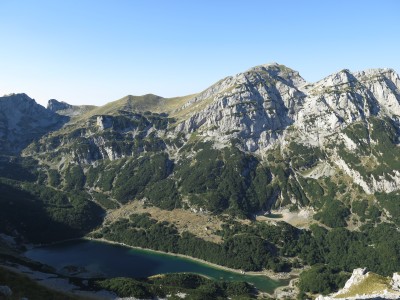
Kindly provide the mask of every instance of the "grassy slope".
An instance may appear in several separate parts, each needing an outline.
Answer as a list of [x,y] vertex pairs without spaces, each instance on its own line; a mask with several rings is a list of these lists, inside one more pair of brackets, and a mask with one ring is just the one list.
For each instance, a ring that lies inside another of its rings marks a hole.
[[391,289],[390,282],[391,278],[386,277],[373,273],[368,273],[368,276],[363,280],[357,284],[352,286],[347,292],[338,294],[335,298],[355,297],[358,295],[367,294],[384,294],[385,289],[389,292],[395,292]]
[[175,110],[179,108],[185,104],[189,100],[196,95],[191,95],[180,97],[169,98],[165,98],[151,94],[140,96],[135,96],[129,95],[100,107],[95,108],[80,116],[76,120],[83,120],[95,115],[113,115],[118,114],[119,110],[141,112],[150,111],[156,113],[166,113],[171,114]]

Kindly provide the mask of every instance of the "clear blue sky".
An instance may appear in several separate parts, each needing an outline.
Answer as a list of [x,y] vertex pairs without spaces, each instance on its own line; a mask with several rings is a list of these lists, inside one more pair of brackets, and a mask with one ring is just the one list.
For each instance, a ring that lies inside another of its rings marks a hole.
[[103,104],[129,94],[138,95],[152,93],[167,97],[189,94],[199,92],[223,77],[241,72],[253,66],[274,61],[295,69],[308,81],[315,81],[343,68],[347,68],[354,71],[368,68],[387,67],[400,71],[400,1],[392,0],[370,1],[352,0],[318,1],[296,0],[290,1],[212,0],[208,1],[170,0],[159,1],[145,0],[111,0],[107,1],[99,0],[0,0],[0,95],[15,92],[24,92],[44,105],[51,97],[74,104]]

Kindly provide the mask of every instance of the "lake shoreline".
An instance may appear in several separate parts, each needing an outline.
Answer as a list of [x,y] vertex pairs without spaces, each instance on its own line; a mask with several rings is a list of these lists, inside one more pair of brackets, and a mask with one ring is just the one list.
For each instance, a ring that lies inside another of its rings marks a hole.
[[293,275],[290,273],[281,274],[270,271],[264,270],[266,271],[261,271],[255,272],[257,271],[244,272],[244,271],[223,266],[213,263],[197,258],[182,254],[157,250],[135,246],[133,246],[120,242],[108,240],[103,238],[99,238],[83,237],[82,240],[95,241],[111,244],[118,245],[134,249],[147,251],[161,254],[179,257],[194,261],[214,268],[242,275],[255,276],[262,276],[267,277],[272,280],[277,281],[289,280],[293,278]]
[[26,244],[24,245],[28,250],[37,247],[43,247],[61,244],[66,242],[83,240],[88,241],[94,241],[123,246],[125,247],[152,252],[162,254],[179,257],[198,262],[205,265],[218,269],[226,271],[243,275],[256,276],[264,276],[276,281],[291,280],[298,277],[298,272],[280,273],[276,273],[270,270],[256,271],[250,271],[246,272],[239,269],[235,269],[209,262],[205,260],[182,254],[171,252],[166,252],[158,250],[136,246],[129,245],[124,243],[105,239],[103,238],[95,238],[84,236],[85,237],[67,239],[59,241],[49,243],[37,244]]
[[[236,280],[240,281],[245,281],[249,282],[255,286],[260,294],[271,297],[276,297],[282,293],[286,288],[292,285],[293,281],[297,279],[300,270],[294,270],[289,273],[277,273],[267,270],[256,272],[244,272],[240,270],[227,267],[216,264],[197,258],[182,254],[161,251],[135,246],[128,245],[124,243],[101,238],[96,238],[85,236],[85,237],[54,242],[46,244],[42,244],[30,245],[29,249],[56,245],[71,242],[91,242],[100,243],[106,245],[111,245],[120,246],[129,249],[143,251],[144,256],[145,255],[157,254],[165,256],[174,257],[186,260],[189,262],[196,263],[204,267],[213,269],[217,271],[229,272],[234,276],[245,276],[242,278]],[[220,277],[209,276],[208,274],[198,273],[194,271],[186,273],[193,273],[214,280],[218,280]],[[270,282],[270,286],[265,287],[263,282]],[[161,275],[170,272],[165,272],[161,271],[158,275]],[[150,276],[155,276],[156,274]]]

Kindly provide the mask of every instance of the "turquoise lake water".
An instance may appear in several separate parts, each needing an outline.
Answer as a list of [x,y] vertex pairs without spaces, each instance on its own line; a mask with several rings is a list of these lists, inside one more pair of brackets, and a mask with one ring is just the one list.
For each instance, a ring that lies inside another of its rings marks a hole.
[[105,243],[96,241],[80,240],[75,240],[42,247],[39,247],[28,250],[25,254],[28,258],[44,263],[60,270],[67,266],[75,266],[84,268],[90,272],[93,276],[100,277],[147,277],[158,274],[169,273],[184,272],[200,274],[217,280],[236,281],[245,281],[254,284],[259,290],[271,293],[277,287],[286,284],[288,281],[279,281],[273,280],[265,276],[255,276],[231,272],[217,268],[192,260],[172,255],[159,253],[151,251],[131,248],[118,245]]

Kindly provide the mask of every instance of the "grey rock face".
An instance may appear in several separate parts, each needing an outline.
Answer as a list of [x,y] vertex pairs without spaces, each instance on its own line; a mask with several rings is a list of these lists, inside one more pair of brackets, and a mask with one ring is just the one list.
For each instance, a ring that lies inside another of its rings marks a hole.
[[396,291],[400,291],[400,274],[398,273],[394,273],[392,277],[391,284],[392,289]]
[[305,103],[294,125],[310,136],[317,136],[322,139],[327,136],[344,128],[350,124],[359,121],[364,121],[371,116],[393,117],[400,112],[400,81],[398,75],[393,70],[387,69],[376,69],[352,74],[347,70],[343,70],[324,79],[314,84],[307,86]]
[[65,102],[56,100],[54,99],[50,99],[47,105],[47,109],[60,115],[68,117],[72,117],[81,115],[95,108],[95,106],[85,105],[78,106],[74,105],[71,105]]
[[[342,70],[315,83],[306,83],[299,73],[281,65],[270,64],[255,67],[243,73],[223,79],[187,102],[180,110],[193,108],[192,113],[175,127],[175,133],[184,132],[187,136],[194,132],[206,139],[213,140],[218,148],[230,144],[232,140],[240,141],[237,145],[243,150],[264,156],[271,147],[279,146],[283,149],[292,141],[323,149],[329,145],[343,143],[350,153],[360,147],[341,131],[357,122],[369,131],[373,129],[370,123],[371,117],[387,120],[400,131],[400,77],[391,69],[374,69],[353,73],[348,70]],[[393,170],[390,174],[365,176],[349,166],[333,150],[329,163],[341,169],[368,194],[397,191],[400,187],[400,170]],[[368,137],[367,143],[377,143]],[[378,164],[380,159],[376,157]]]
[[23,149],[35,139],[53,130],[60,128],[68,119],[67,117],[60,116],[36,103],[33,99],[29,98],[26,94],[14,94],[3,97],[0,97],[0,153],[13,154],[17,153]]
[[256,67],[238,75],[224,79],[191,100],[183,107],[185,108],[200,101],[206,101],[210,98],[214,100],[204,109],[195,113],[188,119],[177,126],[176,131],[190,132],[199,131],[222,141],[227,141],[233,138],[245,139],[246,150],[254,152],[261,148],[267,147],[278,138],[276,131],[284,129],[294,123],[297,114],[303,105],[306,96],[298,87],[305,82],[297,72],[276,64],[270,64]]
[[73,107],[73,106],[65,102],[59,101],[55,99],[51,99],[48,101],[47,108],[47,109],[52,110],[50,111],[56,112],[60,110],[68,109]]
[[313,145],[322,145],[325,138],[357,121],[366,121],[369,116],[389,117],[397,121],[400,114],[400,78],[392,69],[377,69],[354,73],[344,70],[329,76],[313,84],[307,84],[297,72],[279,64],[270,64],[255,67],[245,72],[232,77],[225,78],[187,102],[181,109],[186,109],[191,106],[203,102],[205,107],[195,112],[186,120],[176,126],[176,132],[190,133],[196,131],[219,142],[225,143],[234,138],[240,138],[243,142],[244,150],[252,152],[262,152],[278,142],[286,135],[285,129],[291,126],[301,137],[303,142]]
[[358,269],[354,269],[352,275],[348,280],[345,285],[343,289],[346,290],[362,281],[366,278],[367,274],[368,273],[366,268],[356,268]]
[[100,130],[104,130],[111,127],[112,125],[112,121],[111,117],[103,116],[97,116],[96,120],[96,124]]

